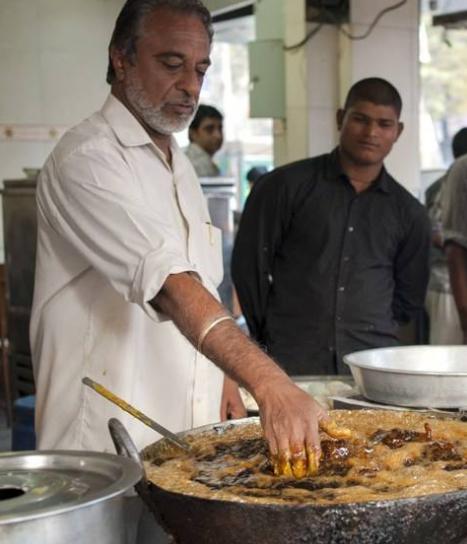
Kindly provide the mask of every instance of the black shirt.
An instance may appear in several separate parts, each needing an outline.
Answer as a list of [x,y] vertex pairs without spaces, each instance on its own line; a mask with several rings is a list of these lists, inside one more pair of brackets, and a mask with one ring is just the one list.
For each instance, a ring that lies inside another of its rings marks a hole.
[[251,334],[292,375],[345,373],[349,371],[342,361],[343,354],[362,349],[397,345],[397,324],[409,321],[413,314],[423,306],[429,272],[430,224],[424,207],[383,169],[369,189],[357,194],[340,166],[338,150],[329,154],[301,161],[277,169],[256,182],[244,209],[232,257],[232,274],[242,308]]

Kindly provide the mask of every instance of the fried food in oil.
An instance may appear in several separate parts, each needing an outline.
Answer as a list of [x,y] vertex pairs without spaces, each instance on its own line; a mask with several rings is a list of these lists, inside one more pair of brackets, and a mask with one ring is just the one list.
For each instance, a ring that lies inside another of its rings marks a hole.
[[370,411],[332,411],[331,415],[336,427],[350,430],[350,438],[336,438],[321,432],[321,456],[319,460],[312,452],[291,452],[290,458],[281,460],[282,465],[274,467],[270,462],[267,445],[259,423],[227,426],[221,432],[211,431],[187,437],[191,447],[191,454],[181,454],[179,450],[166,445],[163,450],[159,445],[152,455],[145,455],[148,478],[158,486],[170,491],[216,499],[269,504],[302,504],[307,503],[329,505],[391,499],[396,499],[467,490],[467,422],[408,412]]

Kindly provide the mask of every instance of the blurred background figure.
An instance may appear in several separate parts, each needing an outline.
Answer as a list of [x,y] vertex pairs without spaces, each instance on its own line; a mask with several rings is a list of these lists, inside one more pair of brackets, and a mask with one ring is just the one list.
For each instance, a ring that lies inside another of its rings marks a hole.
[[222,175],[219,168],[212,159],[214,155],[221,147],[223,143],[223,115],[215,107],[201,104],[198,109],[194,118],[190,125],[188,134],[190,143],[185,151],[199,177],[213,177]]
[[[442,225],[442,205],[443,191],[449,173],[446,173],[429,186],[425,194],[425,202],[432,226],[432,245],[430,267],[430,277],[426,303],[430,324],[429,340],[430,344],[440,345],[463,344],[463,335],[454,298],[452,291],[446,254],[443,248],[444,240]],[[455,160],[467,153],[467,128],[463,128],[454,135],[452,142],[452,153]]]
[[262,176],[268,172],[268,170],[266,166],[256,166],[254,167],[253,167],[247,172],[246,176],[248,183],[250,192],[255,182]]

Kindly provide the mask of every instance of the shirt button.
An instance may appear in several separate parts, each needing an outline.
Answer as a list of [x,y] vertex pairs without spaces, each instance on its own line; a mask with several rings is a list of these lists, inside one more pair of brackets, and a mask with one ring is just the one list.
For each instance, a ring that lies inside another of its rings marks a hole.
[[349,232],[353,232],[354,231],[354,227],[353,226],[349,226],[348,229]]
[[344,256],[343,259],[344,262],[349,262],[350,258],[349,256]]
[[334,346],[329,346],[328,348],[329,352],[333,352],[335,350]]
[[340,286],[339,288],[338,286],[338,291],[342,292],[346,289],[345,288],[344,286]]
[[336,315],[336,320],[339,321],[343,320],[342,319],[342,317],[338,315],[337,317]]

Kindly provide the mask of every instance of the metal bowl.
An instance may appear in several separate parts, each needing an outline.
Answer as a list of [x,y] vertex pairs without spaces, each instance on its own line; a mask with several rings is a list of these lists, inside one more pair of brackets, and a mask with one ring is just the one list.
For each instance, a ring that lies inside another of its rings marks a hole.
[[400,346],[402,347],[380,348],[355,352],[344,356],[344,362],[349,366],[355,381],[363,395],[370,400],[387,404],[412,407],[447,408],[467,409],[467,346]]

